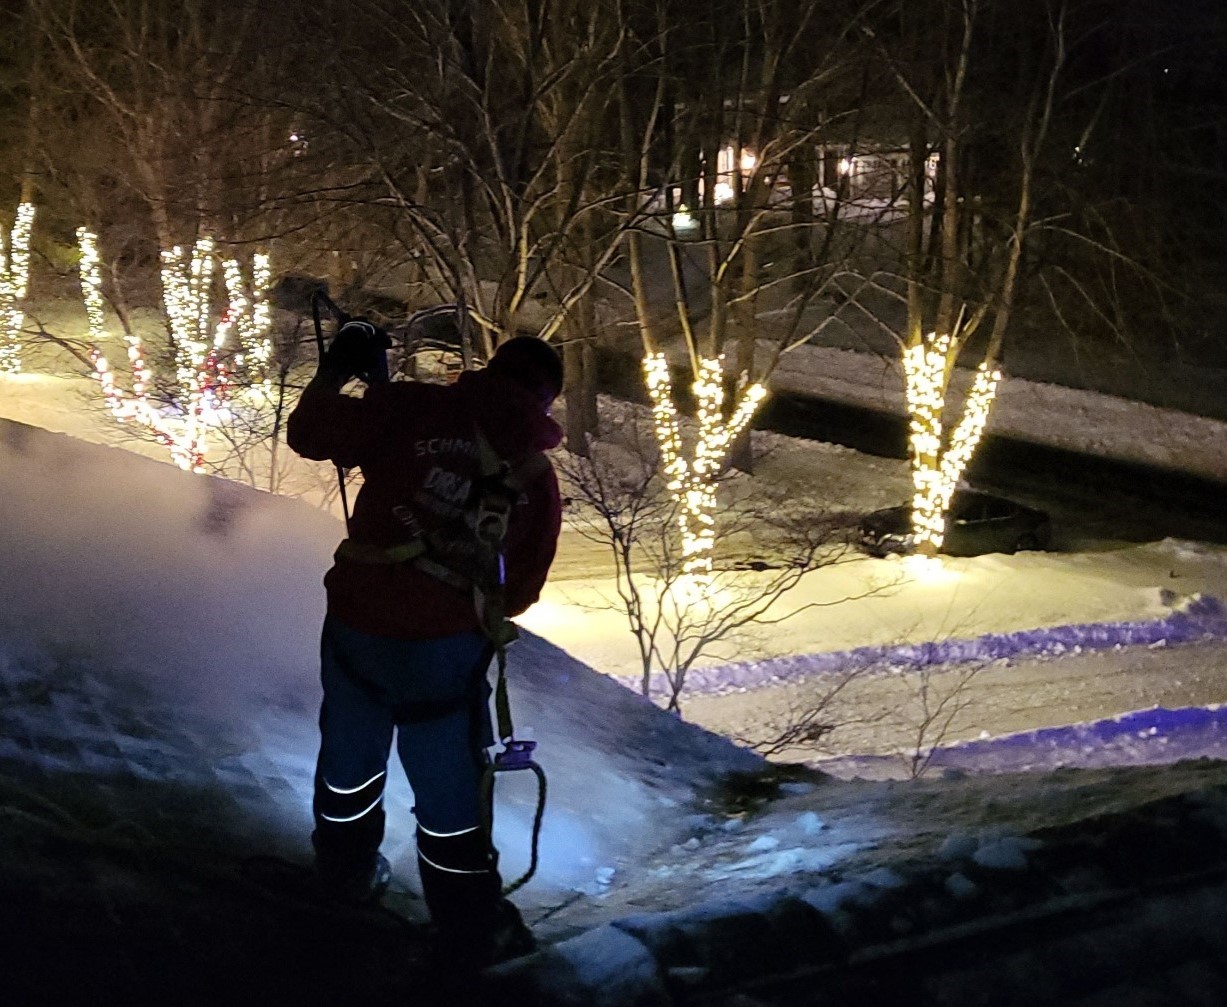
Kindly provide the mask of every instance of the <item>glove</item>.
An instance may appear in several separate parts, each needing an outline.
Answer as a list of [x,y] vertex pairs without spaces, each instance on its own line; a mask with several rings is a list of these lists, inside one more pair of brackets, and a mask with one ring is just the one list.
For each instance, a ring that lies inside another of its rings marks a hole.
[[323,356],[320,366],[322,371],[327,371],[344,380],[355,376],[368,384],[388,379],[386,352],[392,344],[386,332],[365,319],[357,318],[346,322],[338,331]]

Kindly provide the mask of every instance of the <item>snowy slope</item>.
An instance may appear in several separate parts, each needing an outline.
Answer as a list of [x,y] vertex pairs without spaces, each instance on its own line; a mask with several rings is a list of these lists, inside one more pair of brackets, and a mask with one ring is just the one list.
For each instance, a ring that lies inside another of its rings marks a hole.
[[[51,705],[9,710],[10,736],[0,742],[0,755],[19,758],[33,746],[35,762],[66,746],[98,771],[132,772],[132,762],[160,778],[210,778],[213,761],[222,757],[240,775],[278,779],[286,821],[297,819],[304,844],[316,737],[318,630],[323,611],[321,577],[342,530],[339,522],[305,505],[211,478],[191,476],[161,463],[5,421],[0,424],[0,568],[0,660],[11,694],[22,695],[40,681],[58,697]],[[588,883],[599,868],[667,845],[699,793],[725,771],[757,769],[761,759],[664,712],[531,634],[510,650],[509,671],[516,719],[543,744],[540,759],[550,773],[550,813],[543,836],[542,880],[562,886]],[[402,776],[390,793],[390,850],[400,867],[411,867],[411,799]],[[521,843],[532,817],[527,780],[501,783],[510,798],[499,818],[500,831]],[[184,737],[208,739],[206,745],[184,745]]]

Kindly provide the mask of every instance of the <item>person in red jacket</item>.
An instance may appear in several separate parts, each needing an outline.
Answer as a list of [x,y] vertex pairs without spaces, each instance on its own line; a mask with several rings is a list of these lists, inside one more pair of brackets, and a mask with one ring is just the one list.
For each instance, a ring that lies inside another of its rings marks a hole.
[[[368,323],[355,319],[341,328],[288,421],[287,441],[300,456],[363,470],[347,537],[324,579],[328,604],[321,644],[323,696],[320,718],[321,743],[315,780],[313,843],[318,876],[331,893],[347,900],[377,899],[389,883],[390,867],[379,851],[385,828],[383,801],[387,762],[393,740],[414,793],[419,868],[424,898],[444,949],[479,966],[532,950],[533,940],[514,906],[502,896],[496,853],[484,824],[480,785],[492,739],[486,673],[495,648],[474,598],[474,504],[489,476],[491,450],[508,471],[530,473],[505,494],[501,606],[507,616],[519,614],[537,599],[554,556],[562,520],[557,478],[542,453],[558,445],[563,433],[548,412],[562,385],[562,363],[550,345],[532,336],[503,342],[484,369],[464,372],[453,385],[383,381],[386,339]],[[341,391],[354,375],[369,382],[362,398]]]

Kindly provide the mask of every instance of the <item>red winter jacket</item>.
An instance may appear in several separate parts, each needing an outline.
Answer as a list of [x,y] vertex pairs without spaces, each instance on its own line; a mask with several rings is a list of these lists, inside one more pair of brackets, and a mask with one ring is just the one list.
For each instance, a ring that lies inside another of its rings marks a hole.
[[[305,392],[288,420],[287,440],[291,448],[306,458],[361,468],[364,480],[353,506],[349,535],[355,542],[385,548],[414,539],[414,525],[428,534],[457,519],[481,470],[474,435],[474,421],[495,451],[513,467],[529,455],[558,446],[562,430],[532,394],[514,381],[491,371],[464,372],[453,386],[400,381],[370,386],[360,399],[314,383]],[[472,597],[407,563],[378,565],[339,558],[324,577],[329,613],[356,630],[403,639],[433,638],[480,628]],[[507,615],[519,614],[538,598],[554,556],[561,527],[561,506],[557,478],[549,467],[527,485],[512,513],[505,542]]]

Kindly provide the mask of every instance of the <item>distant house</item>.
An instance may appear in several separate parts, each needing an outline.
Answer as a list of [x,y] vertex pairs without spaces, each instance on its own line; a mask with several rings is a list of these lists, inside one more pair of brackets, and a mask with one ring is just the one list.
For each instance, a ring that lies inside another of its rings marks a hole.
[[[815,146],[816,180],[815,207],[820,210],[831,205],[834,200],[843,200],[863,206],[869,204],[883,206],[896,205],[904,198],[910,181],[909,154],[905,148],[893,145],[862,142],[856,145],[841,143],[822,143]],[[759,166],[757,152],[730,143],[721,148],[718,155],[715,200],[718,205],[729,203],[734,199],[735,172],[741,174],[743,184]],[[786,169],[782,167],[769,180],[783,200],[792,196],[792,187]],[[926,166],[925,201],[932,201],[938,160],[935,152],[928,159]]]

